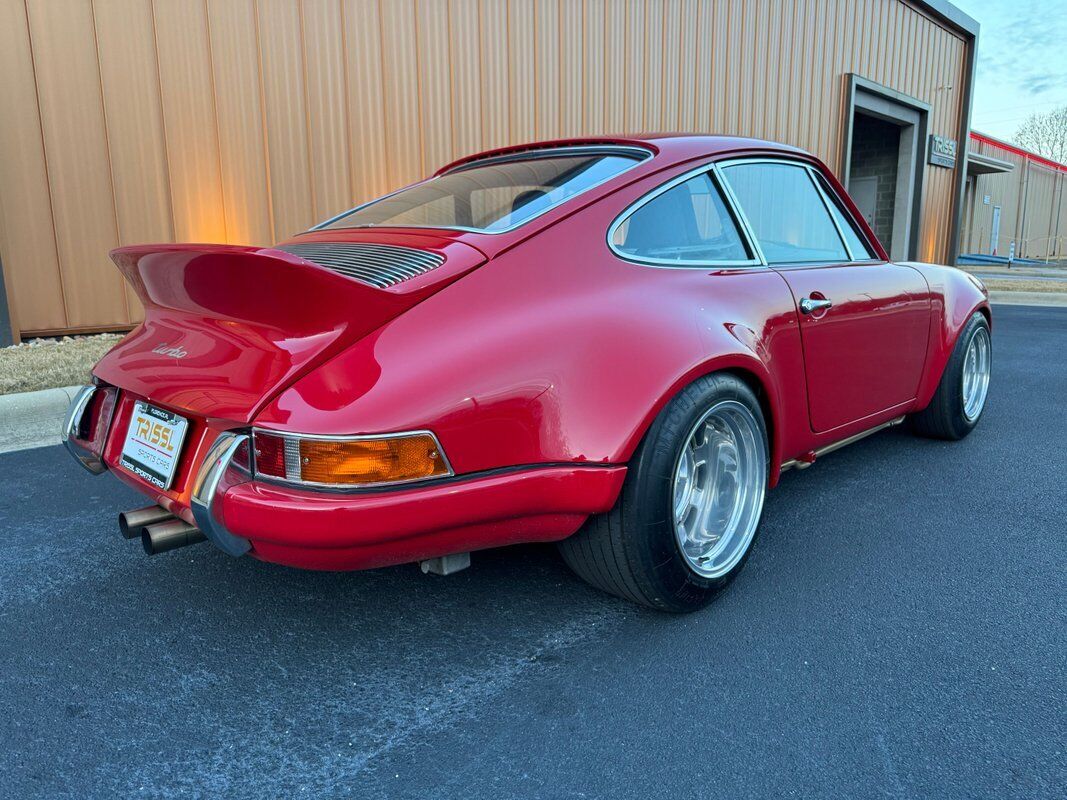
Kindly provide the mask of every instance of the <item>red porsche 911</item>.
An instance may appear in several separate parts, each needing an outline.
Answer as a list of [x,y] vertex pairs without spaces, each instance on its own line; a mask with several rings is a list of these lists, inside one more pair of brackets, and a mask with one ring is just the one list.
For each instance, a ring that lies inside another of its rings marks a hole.
[[988,295],[976,279],[948,266],[892,262],[836,179],[819,160],[796,148],[750,139],[703,136],[571,139],[501,149],[458,160],[422,181],[340,215],[277,246],[152,245],[117,248],[111,256],[145,305],[145,321],[103,359],[69,411],[65,434],[70,452],[91,472],[108,471],[144,494],[153,505],[120,515],[120,530],[152,554],[208,539],[227,553],[310,569],[349,570],[412,562],[443,575],[469,564],[470,551],[521,542],[555,541],[567,563],[589,583],[633,601],[668,611],[691,611],[710,600],[742,567],[759,527],[765,496],[786,469],[806,467],[822,454],[906,419],[922,435],[959,440],[977,425],[986,402],[992,364]]

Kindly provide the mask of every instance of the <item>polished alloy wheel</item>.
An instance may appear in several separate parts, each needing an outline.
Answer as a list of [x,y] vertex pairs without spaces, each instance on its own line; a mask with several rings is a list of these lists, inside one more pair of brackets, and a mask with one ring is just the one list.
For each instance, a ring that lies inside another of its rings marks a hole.
[[991,370],[991,342],[988,328],[981,326],[976,328],[968,344],[964,358],[961,390],[964,416],[970,422],[974,422],[981,414],[987,397]]
[[679,547],[690,568],[703,577],[711,579],[723,576],[736,566],[748,549],[759,522],[767,482],[767,458],[765,441],[759,424],[748,407],[734,400],[726,400],[714,404],[691,430],[676,462],[672,484],[674,528]]

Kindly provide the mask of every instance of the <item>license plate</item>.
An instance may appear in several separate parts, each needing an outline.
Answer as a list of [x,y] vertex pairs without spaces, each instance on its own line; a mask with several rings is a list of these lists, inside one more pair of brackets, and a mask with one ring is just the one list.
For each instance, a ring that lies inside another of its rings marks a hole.
[[136,401],[120,457],[121,465],[136,474],[148,482],[164,490],[169,489],[173,479],[188,426],[188,421],[181,416],[140,401]]

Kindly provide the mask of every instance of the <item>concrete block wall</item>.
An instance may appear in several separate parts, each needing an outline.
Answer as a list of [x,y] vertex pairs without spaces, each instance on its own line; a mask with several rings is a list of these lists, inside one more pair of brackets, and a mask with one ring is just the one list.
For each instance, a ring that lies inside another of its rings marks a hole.
[[876,210],[873,228],[880,241],[888,249],[892,241],[899,149],[899,129],[891,124],[862,115],[857,115],[853,128],[853,134],[850,178],[878,177]]

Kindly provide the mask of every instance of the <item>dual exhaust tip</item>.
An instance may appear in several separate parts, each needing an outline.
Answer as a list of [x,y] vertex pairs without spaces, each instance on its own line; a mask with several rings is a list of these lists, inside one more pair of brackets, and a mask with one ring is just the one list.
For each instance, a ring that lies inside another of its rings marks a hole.
[[185,522],[159,506],[155,505],[145,508],[119,513],[119,528],[123,537],[127,539],[140,538],[144,551],[150,556],[205,541],[206,537],[198,528]]

